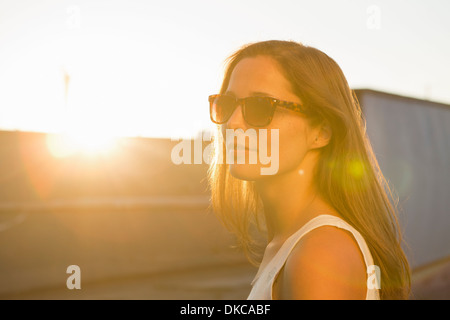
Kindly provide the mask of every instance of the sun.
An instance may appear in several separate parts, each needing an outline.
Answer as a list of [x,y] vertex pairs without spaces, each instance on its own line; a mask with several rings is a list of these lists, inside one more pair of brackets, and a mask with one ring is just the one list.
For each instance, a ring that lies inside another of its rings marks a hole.
[[82,154],[88,156],[108,155],[117,147],[117,137],[99,132],[82,131],[78,132],[74,132],[67,132],[55,134],[47,134],[46,141],[47,146],[51,154],[55,157],[62,158],[77,154]]

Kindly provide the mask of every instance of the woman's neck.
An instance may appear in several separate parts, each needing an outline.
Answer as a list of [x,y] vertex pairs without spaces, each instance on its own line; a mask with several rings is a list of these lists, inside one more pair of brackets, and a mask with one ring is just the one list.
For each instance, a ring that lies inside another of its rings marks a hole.
[[256,189],[262,200],[267,228],[269,242],[283,241],[290,235],[311,219],[322,213],[333,211],[325,202],[315,187],[313,180],[314,167],[316,162],[315,159],[306,157],[299,167],[293,170],[262,179],[255,182]]

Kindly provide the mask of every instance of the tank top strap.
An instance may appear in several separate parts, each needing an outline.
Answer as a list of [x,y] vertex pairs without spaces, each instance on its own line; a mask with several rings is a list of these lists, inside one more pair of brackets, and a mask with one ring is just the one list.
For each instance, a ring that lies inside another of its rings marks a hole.
[[316,217],[311,220],[286,240],[284,244],[281,247],[277,255],[277,259],[283,265],[286,260],[291,252],[302,237],[311,231],[317,228],[324,226],[333,226],[350,232],[353,236],[357,243],[364,258],[366,268],[373,265],[373,259],[370,253],[370,251],[364,239],[360,233],[348,223],[342,219],[338,217],[324,214]]
[[[363,256],[367,271],[374,264],[372,256],[368,247],[362,235],[353,227],[341,218],[326,214],[322,214],[312,219],[303,226],[286,240],[272,259],[264,268],[263,270],[259,270],[252,282],[253,290],[249,297],[250,298],[258,297],[260,295],[266,299],[272,299],[272,289],[273,281],[284,265],[291,252],[303,236],[315,229],[324,226],[333,226],[347,231],[352,234],[358,245]],[[367,292],[366,299],[372,299],[379,300],[379,295],[378,290],[368,288]],[[257,281],[262,278],[263,281]]]
[[262,273],[267,272],[269,277],[270,278],[276,276],[285,263],[289,255],[301,238],[309,232],[322,226],[334,226],[351,232],[357,243],[363,255],[366,266],[366,268],[373,264],[373,260],[366,243],[360,233],[345,221],[338,217],[326,214],[322,214],[310,220],[303,226],[286,240],[272,259],[265,267],[264,270],[259,269],[251,284],[253,285],[260,277]]

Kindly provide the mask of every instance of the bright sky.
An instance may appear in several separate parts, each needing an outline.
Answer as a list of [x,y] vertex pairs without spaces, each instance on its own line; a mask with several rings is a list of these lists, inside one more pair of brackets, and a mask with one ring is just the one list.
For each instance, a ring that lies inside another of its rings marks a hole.
[[[194,136],[199,130],[212,128],[209,118],[207,96],[218,92],[223,72],[223,63],[226,57],[245,43],[271,39],[294,40],[319,48],[336,60],[343,70],[352,88],[367,88],[442,102],[450,104],[450,19],[446,16],[450,11],[450,1],[444,0],[338,0],[307,1],[291,0],[203,0],[176,1],[98,0],[0,0],[0,129],[60,132],[69,128],[86,133],[99,132],[117,135],[167,137]],[[71,76],[65,103],[64,74]]]

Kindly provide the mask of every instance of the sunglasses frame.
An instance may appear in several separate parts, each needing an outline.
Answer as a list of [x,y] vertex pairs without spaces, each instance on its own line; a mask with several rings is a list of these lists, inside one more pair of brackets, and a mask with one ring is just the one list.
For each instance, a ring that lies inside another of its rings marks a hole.
[[[238,99],[233,96],[224,94],[216,94],[208,96],[208,100],[210,105],[210,118],[213,123],[218,124],[223,124],[227,122],[233,114],[239,104],[242,106],[241,112],[244,119],[249,125],[256,127],[262,127],[266,126],[271,123],[274,114],[277,107],[281,107],[297,112],[305,114],[307,113],[304,105],[298,103],[287,101],[281,100],[267,96],[252,96]],[[255,125],[248,122],[245,111],[246,107],[246,102],[250,99],[262,99],[269,102],[272,107],[272,111],[266,123],[262,125]],[[234,106],[229,118],[222,122],[218,122],[213,119],[212,114],[212,110],[214,102],[217,98],[223,96],[234,99]]]

